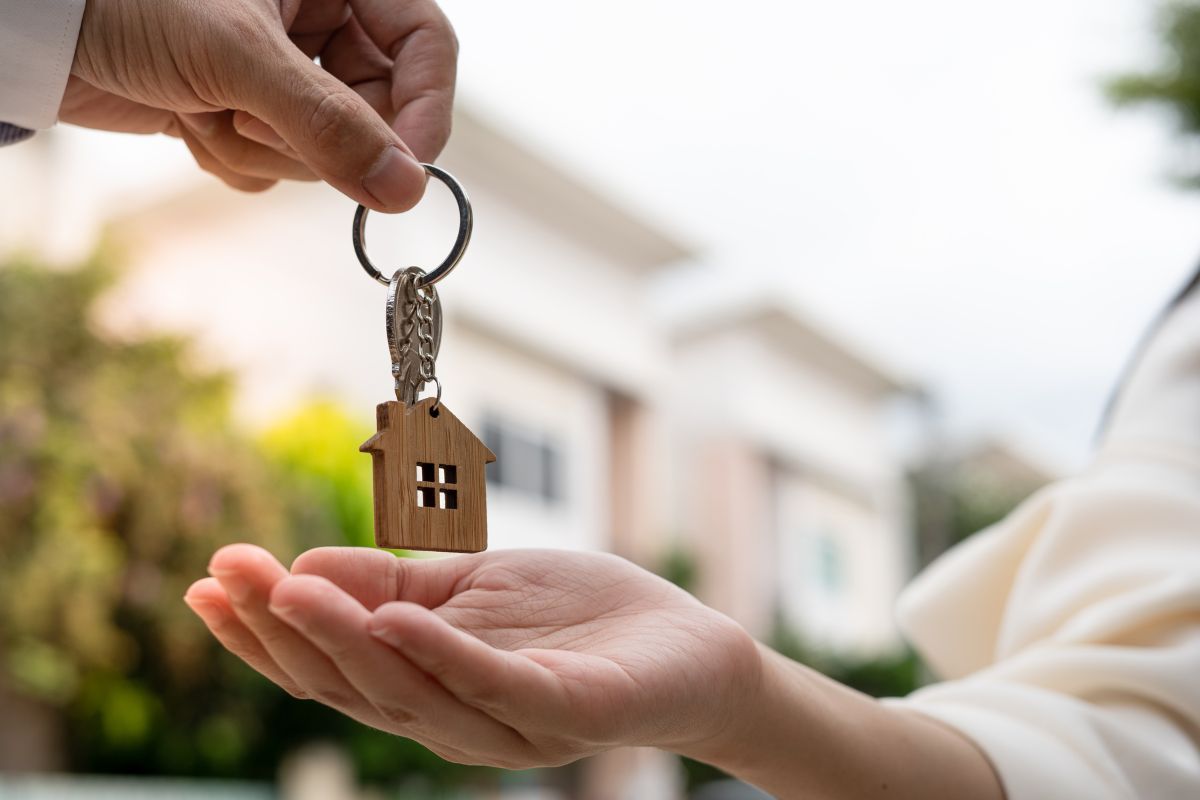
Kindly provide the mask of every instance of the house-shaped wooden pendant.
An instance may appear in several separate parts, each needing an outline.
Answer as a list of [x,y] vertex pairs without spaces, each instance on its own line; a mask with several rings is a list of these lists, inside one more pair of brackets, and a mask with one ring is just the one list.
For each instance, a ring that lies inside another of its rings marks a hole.
[[379,547],[456,552],[480,552],[487,547],[487,531],[485,465],[496,460],[495,455],[444,406],[429,397],[409,407],[394,400],[377,405],[377,432],[359,448],[373,456],[375,534]]

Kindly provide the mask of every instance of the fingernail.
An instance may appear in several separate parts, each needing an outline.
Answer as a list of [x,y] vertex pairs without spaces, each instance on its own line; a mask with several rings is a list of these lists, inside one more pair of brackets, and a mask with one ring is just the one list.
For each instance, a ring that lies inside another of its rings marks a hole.
[[373,166],[362,182],[364,190],[377,200],[379,204],[389,210],[400,211],[407,210],[416,204],[423,192],[426,178],[424,169],[421,165],[398,146],[393,145],[388,147]]
[[251,586],[238,572],[215,571],[210,569],[210,574],[219,581],[232,601],[236,603],[244,603],[251,596]]

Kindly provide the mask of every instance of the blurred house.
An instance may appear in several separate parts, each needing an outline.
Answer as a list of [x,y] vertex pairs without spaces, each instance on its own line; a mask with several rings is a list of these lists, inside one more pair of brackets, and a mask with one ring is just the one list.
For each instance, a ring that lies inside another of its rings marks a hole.
[[1011,438],[988,436],[956,444],[940,442],[929,448],[914,464],[911,484],[915,505],[916,548],[918,569],[922,569],[964,539],[1002,520],[1033,493],[1063,476],[1065,471]]
[[766,298],[693,310],[674,325],[672,408],[678,447],[674,469],[684,482],[684,528],[702,557],[701,584],[705,597],[760,635],[779,619],[816,646],[869,656],[896,646],[891,603],[910,574],[910,545],[905,465],[895,452],[886,428],[887,407],[907,386],[879,365],[823,331],[777,298]]
[[964,490],[994,494],[1004,494],[1017,502],[1062,476],[1063,471],[1012,440],[989,437],[968,444],[950,456],[954,474]]

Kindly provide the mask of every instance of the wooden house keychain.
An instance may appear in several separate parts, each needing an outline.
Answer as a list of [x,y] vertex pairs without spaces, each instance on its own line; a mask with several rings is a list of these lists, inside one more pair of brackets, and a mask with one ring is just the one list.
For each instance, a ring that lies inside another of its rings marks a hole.
[[[435,269],[428,273],[419,267],[398,268],[388,279],[372,263],[365,252],[365,227],[368,209],[360,205],[354,217],[353,244],[360,264],[372,278],[387,287],[386,326],[396,398],[376,406],[377,432],[359,448],[372,456],[375,540],[378,547],[455,552],[478,552],[487,548],[485,464],[495,461],[495,456],[442,402],[442,385],[435,372],[442,331],[441,305],[435,286],[455,268],[469,244],[473,223],[472,210],[467,196],[453,176],[434,165],[424,164],[425,171],[449,187],[459,208],[460,228],[450,255]],[[421,399],[420,394],[432,382],[437,394]]]

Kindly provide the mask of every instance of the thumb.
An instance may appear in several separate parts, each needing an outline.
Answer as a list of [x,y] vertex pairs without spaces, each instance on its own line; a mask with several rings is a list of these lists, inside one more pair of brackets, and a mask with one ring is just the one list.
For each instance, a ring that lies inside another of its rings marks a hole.
[[234,77],[229,106],[242,109],[270,125],[314,173],[347,196],[377,211],[400,212],[412,208],[422,197],[427,177],[423,168],[396,133],[363,98],[287,43],[280,57],[266,60],[270,66],[260,62],[259,69]]

